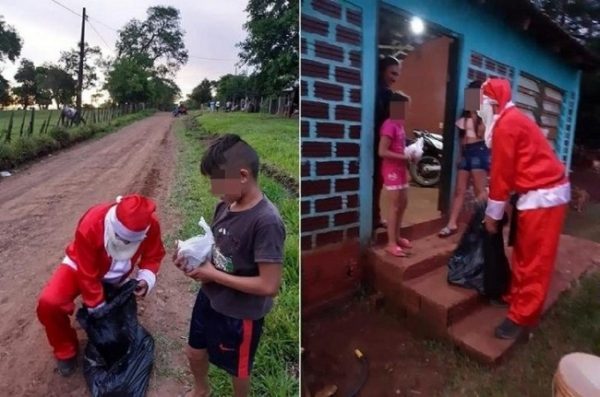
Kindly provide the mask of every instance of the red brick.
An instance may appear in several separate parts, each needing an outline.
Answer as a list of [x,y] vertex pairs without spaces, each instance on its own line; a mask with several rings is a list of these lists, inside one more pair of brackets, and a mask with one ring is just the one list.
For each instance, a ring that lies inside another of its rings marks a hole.
[[340,4],[334,1],[328,0],[313,0],[312,3],[313,8],[323,14],[333,17],[337,18],[341,18],[341,8]]
[[337,120],[354,121],[361,121],[361,108],[356,107],[352,107],[341,105],[336,106],[335,113],[335,117]]
[[317,162],[316,167],[316,174],[320,176],[327,175],[338,175],[343,174],[343,165],[344,165],[342,161],[326,161],[324,162]]
[[355,194],[353,195],[349,195],[347,198],[347,208],[358,208],[359,206],[359,195]]
[[327,212],[342,209],[342,205],[343,203],[341,197],[332,197],[323,199],[315,200],[315,212]]
[[338,243],[342,241],[343,239],[343,233],[342,229],[337,231],[333,231],[321,233],[317,234],[316,239],[316,246],[320,246],[328,244]]
[[359,89],[353,89],[351,90],[350,91],[350,101],[354,103],[361,103],[361,90]]
[[359,165],[358,161],[352,161],[349,163],[348,172],[350,174],[358,174],[359,172]]
[[310,201],[307,200],[303,200],[301,203],[301,212],[303,215],[309,213],[311,205],[310,206]]
[[303,236],[301,239],[301,249],[305,251],[307,250],[311,250],[313,248],[312,241],[312,236]]
[[304,197],[315,195],[326,194],[330,194],[330,186],[331,184],[329,180],[318,180],[314,181],[301,181],[301,195]]
[[314,93],[315,97],[316,97],[328,100],[336,100],[341,101],[344,97],[344,89],[341,85],[330,84],[322,82],[315,82],[314,87]]
[[302,137],[308,137],[309,135],[309,122],[307,121],[302,121],[301,124],[301,131]]
[[303,14],[302,15],[302,32],[309,32],[319,34],[325,36],[328,34],[328,23],[319,19]]
[[352,212],[347,212],[336,214],[334,218],[334,222],[335,226],[340,226],[352,223],[354,223],[358,222],[358,212],[356,211],[350,211]]
[[348,178],[344,179],[336,179],[335,182],[335,191],[338,192],[355,191],[359,190],[359,178]]
[[303,96],[307,96],[308,94],[308,84],[305,80],[301,81],[301,95]]
[[343,142],[338,142],[336,145],[336,157],[358,157],[360,153],[360,148],[359,144]]
[[[336,81],[338,82],[351,84],[360,85],[361,83],[361,78],[360,71],[358,70],[341,67],[336,67],[335,72]],[[304,68],[303,71],[304,74]]]
[[338,25],[336,29],[336,40],[339,42],[351,44],[356,45],[360,45],[361,41],[361,37],[360,32],[353,29],[349,29],[345,27]]
[[320,122],[316,124],[316,136],[320,138],[344,138],[344,124],[328,123],[322,123]]
[[326,229],[329,225],[329,220],[328,216],[322,215],[323,216],[306,217],[302,217],[301,222],[301,228],[302,232],[308,232],[317,230],[322,229]]
[[302,148],[302,158],[309,157],[330,157],[332,153],[332,144],[329,142],[316,142],[303,140],[301,144]]
[[344,57],[344,51],[341,47],[334,45],[329,44],[323,41],[317,41],[315,44],[315,56],[321,58],[331,60],[339,61],[343,61]]
[[350,23],[360,27],[362,24],[362,14],[361,12],[357,10],[353,10],[347,7],[346,12],[346,20]]
[[301,175],[302,177],[306,177],[310,175],[310,164],[307,162],[303,162],[301,166]]
[[362,66],[361,62],[362,60],[361,52],[359,51],[350,51],[349,55],[350,65],[354,67],[361,68]]
[[329,76],[329,65],[323,63],[305,59],[301,60],[302,75],[305,76],[315,77],[328,78]]
[[354,126],[350,126],[350,130],[349,137],[352,139],[360,139],[361,131],[361,126],[359,125],[352,125]]
[[301,109],[302,117],[316,118],[327,119],[329,116],[329,104],[325,103],[310,101],[303,100],[301,103]]
[[348,229],[346,233],[348,238],[355,238],[359,237],[359,227],[354,227],[349,229]]

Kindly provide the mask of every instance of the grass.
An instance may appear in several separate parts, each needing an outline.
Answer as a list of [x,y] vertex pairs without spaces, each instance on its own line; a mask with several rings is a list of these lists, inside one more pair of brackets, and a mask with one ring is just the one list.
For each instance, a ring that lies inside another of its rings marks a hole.
[[449,377],[446,389],[439,396],[484,396],[488,397],[529,396],[551,396],[552,380],[560,358],[566,354],[573,352],[583,352],[600,355],[600,273],[592,273],[582,279],[580,285],[569,292],[551,310],[534,333],[534,337],[526,345],[519,345],[512,355],[500,366],[492,369],[478,364],[446,344],[438,342],[428,341],[423,342],[426,348],[435,352],[444,366]]
[[[153,114],[155,110],[145,110],[139,112],[118,117],[109,122],[104,122],[84,125],[67,129],[63,127],[57,127],[52,121],[47,133],[43,134],[36,134],[19,136],[19,130],[14,127],[11,142],[4,142],[4,133],[0,133],[0,169],[12,168],[39,157],[69,146],[75,143],[94,137],[101,137],[123,126]],[[0,112],[0,117],[4,117],[3,113],[10,113],[8,112]],[[45,112],[49,111],[40,111],[40,113]]]
[[[298,200],[277,182],[269,177],[261,176],[260,181],[262,190],[278,208],[285,222],[287,233],[282,287],[273,309],[266,317],[263,333],[255,361],[252,378],[252,396],[293,396],[298,394],[298,377],[299,309]],[[199,161],[204,150],[201,138],[204,133],[198,130],[186,130],[183,122],[178,121],[175,128],[176,134],[180,142],[180,150],[175,183],[171,201],[181,215],[183,222],[173,238],[185,239],[200,232],[197,222],[202,215],[210,222],[217,200],[210,193],[209,181],[199,173]],[[214,394],[218,396],[232,395],[231,382],[229,375],[211,366],[209,375]],[[243,115],[243,120],[252,125],[259,125],[261,131],[273,137],[281,126],[280,120],[256,115]],[[255,134],[247,130],[237,132],[255,146],[264,159],[274,165],[279,161],[263,153],[269,153]],[[203,129],[211,133],[224,133],[227,129],[227,123],[216,123],[211,115],[211,126],[202,125]],[[294,137],[288,137],[286,146],[297,146],[298,136],[297,131]],[[297,163],[297,152],[294,159],[287,158],[285,164],[292,170],[291,164]],[[195,283],[191,289],[194,293],[198,288]],[[218,115],[232,120],[230,115]],[[207,120],[202,116],[200,122]]]
[[233,113],[205,113],[197,119],[205,130],[218,133],[235,133],[241,136],[258,151],[260,158],[267,164],[275,166],[297,180],[299,171],[298,120],[278,117],[270,115],[250,113],[235,112]]

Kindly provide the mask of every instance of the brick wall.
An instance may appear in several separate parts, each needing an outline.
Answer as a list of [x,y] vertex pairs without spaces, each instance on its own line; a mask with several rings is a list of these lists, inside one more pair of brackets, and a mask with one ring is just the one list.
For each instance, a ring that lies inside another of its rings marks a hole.
[[302,250],[307,251],[328,245],[359,238],[359,161],[361,125],[361,64],[362,60],[361,39],[362,14],[360,9],[347,2],[326,0],[304,0],[302,4],[302,50],[301,107],[302,164],[301,177],[302,199],[301,206]]

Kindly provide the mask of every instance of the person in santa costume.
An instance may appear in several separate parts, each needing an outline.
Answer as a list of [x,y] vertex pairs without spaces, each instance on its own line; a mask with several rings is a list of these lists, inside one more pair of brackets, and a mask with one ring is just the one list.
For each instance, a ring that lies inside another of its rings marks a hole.
[[509,81],[497,78],[487,80],[482,87],[482,99],[479,114],[485,125],[485,142],[491,149],[491,165],[489,194],[485,220],[487,232],[498,233],[498,222],[503,218],[505,207],[512,192],[517,195],[516,236],[511,267],[512,272],[510,289],[504,300],[509,306],[508,315],[495,330],[495,337],[503,339],[516,339],[527,328],[535,325],[539,320],[553,273],[560,235],[570,197],[570,185],[563,165],[558,159],[548,141],[536,123],[515,107],[511,100],[511,90]]
[[151,199],[135,194],[117,198],[116,202],[101,204],[91,207],[82,217],[77,226],[74,239],[66,248],[66,255],[43,290],[39,298],[37,313],[39,319],[45,329],[48,340],[53,349],[59,372],[64,376],[70,375],[75,370],[78,345],[76,333],[70,322],[69,315],[73,314],[75,306],[74,299],[81,294],[83,303],[92,314],[105,304],[104,283],[118,287],[124,284],[132,274],[135,264],[139,269],[135,277],[139,281],[135,294],[140,297],[145,296],[154,286],[161,261],[165,255],[155,203]]

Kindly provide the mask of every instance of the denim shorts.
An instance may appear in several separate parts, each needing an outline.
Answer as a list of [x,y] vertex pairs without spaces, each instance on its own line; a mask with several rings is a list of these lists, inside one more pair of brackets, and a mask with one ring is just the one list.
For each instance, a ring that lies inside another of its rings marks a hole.
[[462,158],[459,166],[459,170],[471,171],[472,170],[482,170],[489,171],[490,165],[490,152],[484,141],[467,144],[463,147]]

